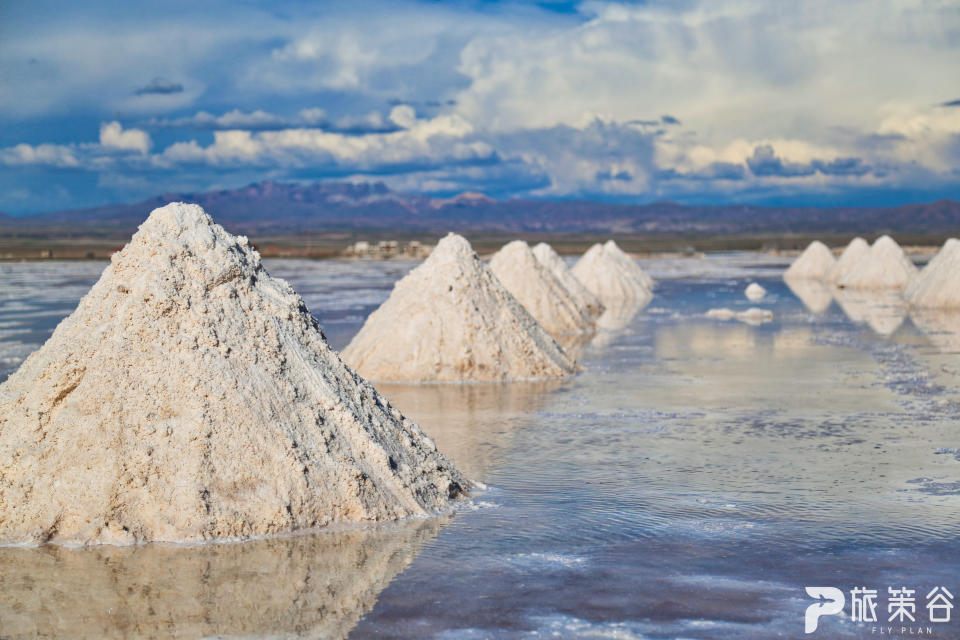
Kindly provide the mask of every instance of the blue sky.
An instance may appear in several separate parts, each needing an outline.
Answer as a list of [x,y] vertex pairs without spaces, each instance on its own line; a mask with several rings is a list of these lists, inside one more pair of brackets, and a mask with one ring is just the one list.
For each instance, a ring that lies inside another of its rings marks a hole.
[[0,212],[21,213],[135,200],[166,192],[229,188],[260,180],[381,180],[397,190],[444,195],[475,189],[497,197],[594,198],[618,202],[677,201],[694,203],[829,204],[894,204],[960,195],[960,3],[934,0],[806,0],[802,2],[718,0],[630,3],[594,2],[236,2],[8,2],[0,3]]

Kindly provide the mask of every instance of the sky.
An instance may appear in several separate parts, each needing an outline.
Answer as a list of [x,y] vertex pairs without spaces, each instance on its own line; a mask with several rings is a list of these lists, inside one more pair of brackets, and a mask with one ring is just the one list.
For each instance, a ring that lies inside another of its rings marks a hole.
[[0,212],[16,214],[139,200],[164,193],[232,188],[258,181],[381,181],[396,190],[445,196],[475,190],[499,198],[595,199],[612,202],[675,201],[694,204],[887,205],[960,197],[960,4],[954,0],[692,0],[629,2],[418,1],[348,2],[181,0],[147,3],[113,0],[66,2],[4,0],[0,2]]

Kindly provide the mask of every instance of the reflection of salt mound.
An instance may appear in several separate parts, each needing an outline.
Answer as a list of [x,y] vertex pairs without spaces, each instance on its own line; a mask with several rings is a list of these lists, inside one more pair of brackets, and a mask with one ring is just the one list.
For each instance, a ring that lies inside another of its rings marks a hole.
[[343,358],[363,375],[373,379],[406,382],[447,382],[547,378],[571,375],[578,369],[545,330],[506,289],[461,236],[449,234],[436,247],[427,260],[398,282],[388,300],[369,316],[364,326],[343,352]]
[[947,308],[956,309],[960,308],[960,240],[950,238],[936,255],[910,284],[903,295],[910,306],[922,308]]
[[527,423],[523,418],[541,409],[548,400],[551,392],[572,384],[571,379],[556,379],[503,384],[421,385],[386,383],[377,386],[393,403],[420,425],[455,464],[472,478],[482,481],[486,480],[492,468],[502,461],[517,430]]
[[554,275],[567,290],[577,303],[580,308],[586,310],[591,316],[598,316],[604,311],[604,306],[600,299],[588,290],[573,274],[553,248],[548,244],[542,242],[533,247],[533,252],[538,261],[551,271]]
[[516,239],[500,249],[490,261],[490,269],[503,285],[551,335],[589,332],[595,329],[595,322],[585,309],[581,307],[553,273],[537,260],[527,243]]
[[90,638],[173,637],[192,638],[281,637],[344,638],[376,602],[380,592],[413,560],[425,543],[438,533],[446,518],[411,519],[386,526],[254,540],[240,544],[112,546],[75,550],[52,546],[41,549],[0,548],[0,564],[3,568],[3,587],[0,591],[0,615],[5,638]]
[[747,298],[752,301],[760,301],[766,294],[766,289],[757,283],[752,281],[746,288],[744,293]]
[[820,279],[825,277],[828,272],[835,264],[836,260],[828,247],[819,241],[813,241],[791,265],[785,273],[783,278],[805,278]]
[[851,267],[849,272],[837,281],[838,287],[850,289],[904,289],[917,274],[917,269],[894,240],[888,236],[883,236],[874,242],[869,251],[864,255]]
[[941,353],[960,353],[960,309],[911,309],[910,314],[911,321],[930,341]]
[[630,322],[652,299],[652,294],[647,292],[639,296],[626,298],[612,299],[605,302],[606,307],[603,313],[597,320],[597,328],[607,331],[615,331],[625,328]]
[[607,307],[625,299],[648,298],[653,285],[652,280],[633,259],[622,252],[612,240],[604,244],[595,244],[581,257],[572,269],[573,275]]
[[811,313],[818,314],[822,313],[829,307],[833,297],[830,288],[819,280],[803,278],[784,278],[785,282],[792,293],[798,297]]
[[837,303],[850,320],[856,323],[866,323],[872,330],[881,335],[888,336],[894,333],[901,325],[906,315],[906,310],[899,292],[888,290],[872,291],[868,292],[864,291],[838,289],[834,292]]
[[465,481],[420,430],[339,360],[301,300],[286,283],[268,276],[245,239],[229,235],[197,206],[177,203],[155,210],[51,338],[0,387],[0,540],[10,542],[126,543],[141,540],[193,541],[271,534],[343,521],[394,519],[441,509],[464,490]]
[[869,252],[870,246],[867,241],[860,237],[856,237],[848,244],[835,264],[826,275],[826,279],[830,282],[835,283],[850,273],[858,261]]

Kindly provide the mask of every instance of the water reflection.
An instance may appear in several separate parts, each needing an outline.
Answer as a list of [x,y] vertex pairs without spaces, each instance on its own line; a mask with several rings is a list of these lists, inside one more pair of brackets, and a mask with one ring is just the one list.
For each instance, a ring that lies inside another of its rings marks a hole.
[[830,288],[821,281],[807,278],[783,278],[791,292],[798,297],[807,309],[814,314],[820,314],[827,310],[833,298]]
[[912,309],[910,313],[910,318],[913,323],[941,353],[960,353],[960,310],[950,309]]
[[641,297],[621,299],[615,301],[605,302],[606,308],[597,321],[598,329],[609,331],[616,331],[625,328],[636,315],[644,308],[648,305],[652,298],[652,293]]
[[509,445],[521,420],[542,408],[551,393],[571,386],[571,379],[481,384],[410,385],[383,383],[377,389],[408,417],[418,423],[426,434],[434,440],[439,448],[469,478],[483,482]]
[[900,293],[895,291],[873,290],[860,290],[834,289],[834,295],[837,303],[850,320],[856,323],[864,323],[881,336],[891,336],[902,324],[906,316],[906,308]]
[[346,531],[191,547],[156,544],[132,547],[101,547],[73,550],[55,546],[35,548],[0,548],[0,635],[5,638],[68,637],[122,638],[163,636],[192,637],[255,635],[275,637],[290,635],[330,638],[345,638],[361,617],[373,608],[379,593],[412,561],[424,545],[447,523],[444,517]]

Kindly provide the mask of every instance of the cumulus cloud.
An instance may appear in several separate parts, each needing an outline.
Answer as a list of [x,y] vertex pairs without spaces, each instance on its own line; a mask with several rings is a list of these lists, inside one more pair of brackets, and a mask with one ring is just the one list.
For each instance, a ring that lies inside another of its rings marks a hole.
[[496,161],[496,155],[489,144],[470,138],[475,131],[470,123],[457,116],[439,116],[435,118],[408,122],[408,128],[396,132],[355,136],[309,128],[254,132],[245,130],[215,131],[213,144],[203,146],[194,141],[173,144],[157,156],[157,162],[169,166],[175,163],[198,163],[213,166],[232,166],[249,164],[292,167],[339,167],[343,170],[363,171],[408,169],[417,170],[422,167],[446,163],[487,163]]
[[[954,3],[938,0],[810,0],[801,6],[728,0],[628,3],[593,1],[568,5],[569,12],[545,11],[541,6],[500,3],[479,10],[471,3],[409,3],[401,11],[386,3],[376,10],[338,3],[318,12],[306,5],[286,5],[283,15],[248,4],[225,11],[221,0],[211,0],[174,15],[156,8],[107,11],[95,25],[76,18],[86,13],[68,7],[39,26],[23,12],[11,12],[0,57],[5,74],[0,90],[0,120],[85,113],[105,121],[98,142],[52,145],[36,137],[0,151],[2,163],[106,171],[155,171],[157,189],[188,171],[201,175],[368,175],[389,174],[392,182],[409,190],[458,191],[457,186],[543,196],[678,197],[708,193],[734,196],[868,186],[922,193],[927,186],[956,181],[960,142],[960,100],[943,102],[960,62],[960,13]],[[203,39],[182,36],[198,21],[208,25]],[[149,129],[154,135],[166,147],[153,151]],[[160,75],[144,86],[144,68]],[[89,120],[76,140],[90,140]]]
[[151,138],[145,131],[138,129],[124,129],[118,121],[101,124],[99,138],[101,146],[105,148],[136,151],[142,154],[147,154],[152,146]]
[[63,145],[47,144],[42,144],[35,146],[27,144],[18,144],[12,147],[0,149],[0,161],[9,166],[22,165],[44,165],[63,168],[75,168],[80,166],[75,147]]
[[193,115],[174,118],[152,118],[145,123],[146,127],[170,129],[231,130],[267,131],[272,130],[306,128],[319,128],[329,131],[353,134],[381,133],[397,131],[402,128],[393,118],[387,119],[378,111],[373,111],[361,116],[346,116],[331,120],[322,108],[313,107],[300,110],[295,117],[286,117],[261,110],[245,111],[238,109],[231,110],[218,116],[206,111],[200,111]]

